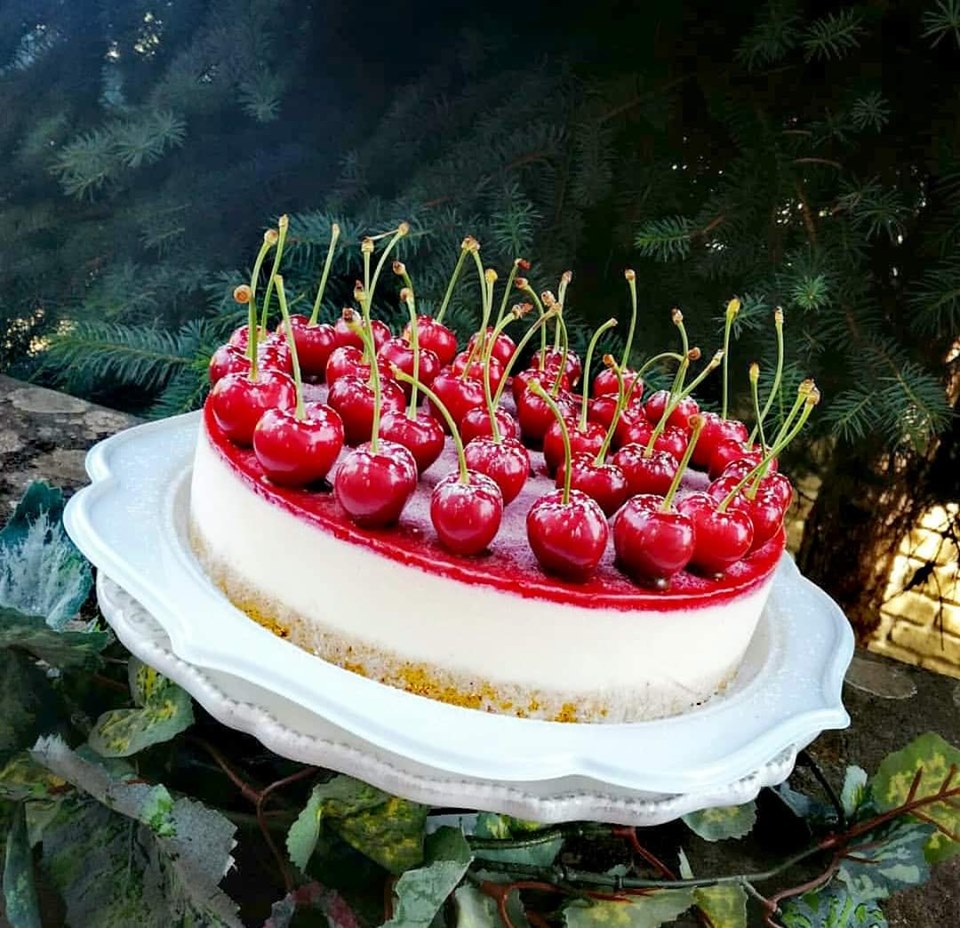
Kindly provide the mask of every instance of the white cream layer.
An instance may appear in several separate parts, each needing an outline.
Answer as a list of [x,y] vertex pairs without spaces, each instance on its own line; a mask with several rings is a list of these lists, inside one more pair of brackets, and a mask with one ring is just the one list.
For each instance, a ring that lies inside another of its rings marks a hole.
[[739,665],[754,632],[772,584],[772,578],[736,599],[692,610],[638,611],[591,609],[528,598],[484,586],[474,586],[393,561],[358,545],[342,542],[254,494],[216,452],[201,427],[195,458],[191,495],[191,521],[212,558],[228,565],[262,594],[333,631],[348,635],[414,662],[429,662],[485,680],[589,694],[628,687],[641,691],[653,717],[688,707],[709,698]]

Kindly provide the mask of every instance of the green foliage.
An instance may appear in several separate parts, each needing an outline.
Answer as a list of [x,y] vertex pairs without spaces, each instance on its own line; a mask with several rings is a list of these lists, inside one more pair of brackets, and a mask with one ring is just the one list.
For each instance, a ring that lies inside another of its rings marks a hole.
[[787,901],[780,916],[785,928],[889,928],[886,919],[874,900],[859,900],[832,884],[825,889],[818,890]]
[[937,0],[924,12],[922,20],[924,28],[923,37],[931,39],[931,43],[934,47],[945,38],[953,37],[960,50],[960,0]]
[[841,58],[860,44],[860,38],[864,31],[861,14],[853,7],[829,14],[810,23],[804,32],[801,42],[807,60],[819,58]]
[[564,909],[564,920],[566,928],[611,928],[616,925],[625,928],[656,928],[670,922],[693,905],[694,895],[691,889],[663,890],[648,895],[633,897],[626,902],[613,902],[603,901],[592,903],[573,902]]
[[28,841],[25,814],[23,805],[18,803],[14,816],[13,823],[7,836],[3,877],[3,891],[6,917],[12,928],[41,928],[40,914],[34,879],[30,847]]
[[756,803],[752,801],[744,805],[709,809],[684,815],[682,820],[693,832],[703,839],[711,842],[733,838],[740,838],[749,833],[756,821]]

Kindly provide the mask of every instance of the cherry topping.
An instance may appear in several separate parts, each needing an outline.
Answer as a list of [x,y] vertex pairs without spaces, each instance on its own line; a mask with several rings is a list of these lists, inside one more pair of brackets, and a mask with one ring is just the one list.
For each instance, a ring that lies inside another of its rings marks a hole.
[[513,501],[519,494],[530,475],[531,469],[529,452],[516,438],[504,438],[499,444],[491,438],[477,437],[465,445],[465,456],[467,465],[471,470],[483,473],[492,478],[500,488],[504,506]]
[[346,454],[335,473],[334,488],[337,500],[354,522],[363,527],[384,527],[395,523],[399,518],[406,503],[417,485],[417,467],[413,455],[403,446],[381,439],[376,450],[367,442]]
[[[672,426],[684,430],[689,429],[689,418],[699,412],[699,406],[693,398],[688,396],[679,401],[667,419],[667,427]],[[660,390],[652,394],[645,402],[644,409],[647,419],[652,423],[658,423],[664,414],[671,399],[670,391]]]
[[484,389],[483,384],[479,381],[471,379],[464,379],[449,368],[444,368],[438,373],[432,385],[432,389],[439,397],[450,413],[458,427],[466,414],[470,409],[483,406],[485,402]]
[[[395,337],[386,341],[379,349],[377,357],[381,365],[381,372],[389,372],[393,365],[409,376],[414,376],[414,351],[411,344],[405,338]],[[435,353],[420,346],[419,351],[419,359],[418,380],[426,386],[430,386],[441,368],[439,360]],[[404,384],[404,391],[408,399],[412,392],[412,386]]]
[[[529,441],[537,443],[542,441],[553,420],[553,416],[547,403],[533,389],[534,385],[539,385],[539,381],[530,381],[527,388],[521,395],[517,403],[517,415],[522,435]],[[577,409],[575,397],[561,390],[555,400],[565,417],[570,418],[576,416]]]
[[716,413],[706,412],[701,414],[705,423],[699,440],[693,454],[692,460],[695,465],[705,470],[709,467],[712,457],[720,442],[727,439],[742,443],[746,442],[748,435],[748,430],[742,422],[732,419],[721,419]]
[[[611,395],[615,397],[619,394],[618,382],[615,374],[612,369],[606,368],[597,373],[594,378],[591,392],[594,398]],[[643,391],[643,381],[635,371],[624,369],[622,373],[625,391],[632,401],[639,398]]]
[[[492,431],[490,414],[485,406],[481,407],[477,406],[469,410],[460,422],[460,432],[465,445],[477,437],[492,437]],[[520,428],[516,419],[504,409],[498,408],[495,412],[495,420],[500,434],[509,438],[520,438]]]
[[[440,322],[429,316],[421,315],[418,319],[419,341],[421,349],[426,349],[435,353],[441,365],[445,366],[450,364],[457,353],[457,342],[456,335],[448,328]],[[403,338],[410,339],[410,325],[404,329]]]
[[213,416],[218,425],[233,443],[247,448],[252,444],[254,429],[261,416],[268,410],[274,408],[293,408],[296,404],[296,392],[293,379],[287,374],[279,371],[263,370],[255,381],[244,373],[231,373],[220,379],[212,388],[209,399]]
[[[487,344],[493,359],[503,368],[509,363],[516,349],[513,339],[504,332],[500,332],[494,338],[492,344]],[[476,332],[468,342],[466,349],[467,354],[479,350],[477,347],[478,335]],[[494,331],[494,326],[486,326],[486,339],[489,340]]]
[[[362,335],[353,329],[344,318],[338,318],[334,325],[337,347],[350,346],[363,349],[364,344]],[[389,328],[381,320],[372,320],[370,324],[370,330],[373,336],[375,348],[378,350],[391,336]]]
[[264,473],[276,484],[289,487],[303,487],[323,479],[331,469],[343,445],[344,433],[342,422],[338,414],[329,406],[319,403],[307,403],[304,409],[304,418],[298,418],[294,409],[270,409],[263,414],[255,427],[253,435],[253,447]]
[[678,461],[674,456],[666,452],[656,450],[647,456],[644,446],[632,443],[623,447],[613,455],[612,460],[622,471],[627,481],[630,495],[645,494],[666,494],[678,469]]
[[479,553],[489,546],[499,530],[504,503],[498,483],[484,474],[468,470],[467,483],[463,482],[459,473],[453,472],[439,481],[431,494],[430,515],[439,540],[446,548],[456,554],[467,556]]
[[[578,417],[569,417],[565,423],[568,429],[570,446],[572,455],[583,453],[596,456],[602,447],[607,430],[597,423],[588,422],[581,429]],[[554,419],[543,438],[543,453],[548,475],[554,475],[564,460],[564,445],[560,424]]]
[[753,542],[754,528],[746,512],[732,508],[718,510],[718,500],[705,493],[697,492],[683,497],[677,504],[677,509],[692,520],[695,531],[695,546],[690,565],[700,572],[711,576],[721,574],[748,553]]
[[563,374],[573,388],[579,383],[582,372],[582,363],[576,353],[568,350],[565,354],[561,349],[555,348],[546,350],[544,357],[544,361],[541,365],[540,353],[536,353],[531,360],[530,365],[531,369],[538,370],[551,375],[555,379],[558,369],[562,368]]
[[406,447],[412,454],[416,462],[418,473],[422,474],[438,459],[445,446],[445,438],[443,429],[439,421],[428,413],[420,411],[412,418],[402,409],[388,411],[381,417],[380,434],[383,438]]
[[576,490],[570,490],[568,503],[563,502],[564,491],[560,490],[541,497],[531,506],[526,519],[527,536],[534,554],[543,569],[569,580],[586,581],[596,570],[605,551],[609,534],[606,517],[597,502],[586,494]]
[[296,347],[302,375],[322,380],[324,377],[328,358],[337,345],[335,330],[332,325],[311,323],[309,319],[302,315],[293,315],[290,319],[291,329]]
[[631,499],[621,508],[613,522],[613,540],[619,563],[627,573],[639,580],[650,582],[664,589],[672,576],[684,568],[693,556],[695,545],[695,531],[692,519],[672,508],[663,510],[664,497],[645,494]]
[[[623,471],[613,463],[597,463],[595,454],[574,454],[572,461],[571,488],[581,491],[597,501],[603,511],[608,517],[612,515],[625,503],[629,496],[629,487]],[[561,463],[556,475],[556,486],[561,487],[565,480],[565,466]]]
[[[330,388],[328,395],[328,404],[338,412],[343,422],[346,442],[351,445],[358,444],[371,436],[374,418],[375,390],[366,379],[353,376],[345,376],[337,379]],[[381,379],[381,415],[391,410],[403,412],[406,398],[400,385],[394,381]]]

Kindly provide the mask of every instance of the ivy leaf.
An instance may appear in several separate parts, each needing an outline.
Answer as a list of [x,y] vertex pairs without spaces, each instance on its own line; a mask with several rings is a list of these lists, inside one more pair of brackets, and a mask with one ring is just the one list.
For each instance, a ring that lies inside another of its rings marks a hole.
[[[872,796],[879,812],[886,812],[906,803],[916,777],[914,800],[929,798],[939,795],[947,787],[951,793],[960,790],[960,751],[935,733],[927,733],[920,736],[904,748],[890,755],[882,762],[870,784]],[[942,800],[932,801],[920,810],[924,819],[939,829],[929,837],[925,849],[927,862],[934,863],[947,859],[960,851],[960,843],[943,832],[955,836],[960,834],[960,803],[956,794]]]
[[0,605],[14,608],[24,613],[43,616],[50,628],[59,630],[74,617],[89,594],[92,584],[91,568],[67,536],[62,524],[63,500],[61,491],[41,482],[34,482],[29,486],[4,529],[0,533]]
[[21,802],[16,808],[10,830],[7,836],[5,861],[3,873],[3,890],[6,919],[13,928],[42,928],[34,880],[32,855],[28,841],[24,806]]
[[27,752],[23,752],[11,758],[0,772],[0,800],[19,802],[25,800],[41,800],[57,798],[72,788],[64,779],[55,775],[34,761]]
[[629,902],[602,901],[591,904],[581,900],[573,902],[564,909],[564,921],[567,928],[607,928],[612,925],[621,928],[656,928],[675,919],[694,904],[694,892],[689,889],[668,889],[644,896],[631,897]]
[[164,786],[151,786],[135,780],[129,775],[115,776],[116,762],[104,766],[69,749],[61,739],[40,739],[31,753],[33,758],[83,792],[62,803],[56,818],[45,827],[42,837],[44,867],[67,904],[67,922],[87,928],[168,928],[172,925],[195,924],[240,928],[235,905],[217,886],[232,862],[234,826],[221,815],[187,798],[174,801]]
[[875,900],[861,900],[852,895],[841,885],[832,883],[823,889],[790,899],[782,906],[780,920],[785,928],[889,928],[884,915]]
[[845,854],[838,875],[856,897],[865,900],[886,898],[893,893],[926,882],[929,878],[929,866],[924,855],[925,846],[936,829],[930,825],[902,820],[883,830],[870,833],[866,841],[851,846]]
[[740,885],[730,884],[712,886],[696,888],[694,892],[694,900],[699,909],[707,915],[714,928],[747,928],[747,898],[745,890]]
[[360,924],[355,914],[340,894],[316,882],[311,882],[292,891],[272,906],[270,918],[264,923],[263,928],[290,928],[296,914],[305,910],[317,911],[323,915],[329,928],[360,928]]
[[0,649],[12,647],[27,651],[37,658],[57,667],[88,669],[94,668],[100,664],[100,654],[112,640],[110,633],[92,627],[82,630],[72,630],[57,631],[49,627],[41,616],[25,614],[17,609],[0,606]]
[[471,884],[466,884],[459,887],[454,894],[454,898],[456,905],[456,917],[455,928],[498,928],[502,923],[494,900]]
[[787,782],[774,787],[774,793],[798,818],[806,820],[812,825],[831,825],[836,823],[837,818],[836,812],[830,804],[814,798],[791,788]]
[[472,860],[470,848],[460,830],[444,827],[429,835],[424,842],[424,866],[405,872],[397,882],[394,890],[396,898],[394,915],[382,928],[428,928],[446,900],[461,881]]
[[44,672],[26,655],[10,650],[0,650],[0,762],[4,761],[27,745],[35,741],[38,736],[55,728],[60,714],[60,703]]
[[868,777],[867,772],[858,766],[847,766],[840,799],[845,813],[849,818],[854,817],[858,809],[866,797]]
[[752,801],[743,805],[708,809],[684,815],[681,820],[696,834],[707,841],[712,842],[726,839],[743,837],[750,832],[756,822],[756,804]]
[[288,832],[286,844],[290,860],[300,869],[304,871],[319,839],[322,823],[325,819],[352,846],[394,873],[400,873],[420,863],[423,854],[422,843],[427,807],[394,797],[358,780],[345,776],[338,776],[314,787],[306,805]]
[[128,670],[131,691],[135,704],[140,708],[112,710],[100,715],[87,740],[91,748],[104,757],[127,757],[155,744],[170,740],[194,723],[191,697],[184,690],[136,658],[130,657]]

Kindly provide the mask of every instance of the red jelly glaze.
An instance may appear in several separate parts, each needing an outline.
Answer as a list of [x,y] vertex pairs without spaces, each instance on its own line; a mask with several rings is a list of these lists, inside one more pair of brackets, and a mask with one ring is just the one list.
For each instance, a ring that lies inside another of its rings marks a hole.
[[[666,592],[639,587],[615,567],[613,545],[609,546],[593,578],[581,584],[544,575],[526,541],[525,516],[533,501],[553,490],[553,482],[543,475],[529,477],[514,504],[505,508],[501,528],[489,554],[469,559],[450,554],[438,543],[429,516],[429,498],[441,475],[457,466],[450,440],[442,458],[450,467],[434,467],[422,477],[397,524],[389,529],[361,529],[352,522],[333,494],[277,487],[266,480],[252,450],[234,446],[216,424],[208,402],[203,411],[203,426],[217,455],[252,492],[292,516],[348,544],[358,545],[377,555],[467,585],[481,585],[525,598],[583,607],[625,610],[688,610],[736,598],[765,581],[778,562],[786,539],[782,530],[769,542],[729,568],[722,578],[703,577],[684,571],[674,576]],[[307,386],[308,399],[322,400],[326,394],[323,388]],[[700,474],[698,487],[705,483]]]

